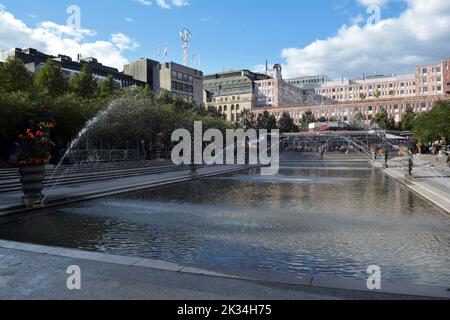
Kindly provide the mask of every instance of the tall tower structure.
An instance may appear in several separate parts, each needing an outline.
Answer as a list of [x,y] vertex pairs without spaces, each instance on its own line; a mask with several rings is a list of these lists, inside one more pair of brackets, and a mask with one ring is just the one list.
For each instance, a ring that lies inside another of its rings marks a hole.
[[274,75],[275,79],[282,80],[282,68],[281,64],[275,64],[273,67]]
[[186,28],[185,28],[180,31],[180,39],[182,40],[183,44],[182,49],[183,47],[183,63],[186,67],[189,63],[190,56],[189,54],[190,46],[190,42],[192,39],[192,35],[190,31]]

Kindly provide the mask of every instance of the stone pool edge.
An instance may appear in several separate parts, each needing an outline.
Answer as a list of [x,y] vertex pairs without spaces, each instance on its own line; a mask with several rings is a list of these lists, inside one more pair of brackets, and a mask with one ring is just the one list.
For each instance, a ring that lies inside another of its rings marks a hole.
[[158,260],[142,258],[112,255],[95,252],[72,249],[15,242],[12,241],[0,240],[0,248],[47,255],[60,257],[77,259],[128,266],[146,268],[165,271],[230,279],[235,279],[305,287],[333,289],[357,292],[362,292],[376,294],[392,294],[401,296],[444,299],[450,300],[450,288],[434,286],[394,283],[385,284],[382,282],[382,290],[369,290],[366,286],[366,281],[353,279],[347,279],[329,276],[314,276],[298,274],[286,274],[262,271],[221,269],[209,270]]
[[383,165],[377,162],[371,161],[371,163],[374,168],[382,170],[386,175],[400,183],[411,191],[415,194],[433,205],[437,208],[444,212],[448,216],[450,216],[450,204],[445,202],[443,196],[439,194],[437,194],[435,190],[431,190],[424,185],[419,182],[412,179],[408,179],[403,175],[400,174],[393,169],[383,167]]
[[5,217],[13,216],[17,214],[28,213],[42,210],[50,208],[59,207],[82,202],[123,194],[130,192],[168,186],[187,182],[195,180],[244,171],[263,167],[263,165],[244,165],[246,166],[241,166],[209,172],[199,173],[195,175],[182,175],[178,177],[153,181],[146,183],[124,185],[122,187],[103,190],[93,193],[80,194],[75,196],[68,195],[64,197],[55,198],[50,200],[49,203],[42,207],[28,208],[18,205],[13,205],[0,207],[0,218]]

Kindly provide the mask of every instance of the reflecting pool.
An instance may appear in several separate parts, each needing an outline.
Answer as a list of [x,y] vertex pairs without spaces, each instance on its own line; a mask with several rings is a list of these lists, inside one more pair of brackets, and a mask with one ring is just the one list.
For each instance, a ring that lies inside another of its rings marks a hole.
[[154,190],[147,190],[88,202],[64,208],[49,210],[46,214],[0,225],[0,238],[25,242],[82,249],[121,255],[151,258],[214,269],[264,270],[286,273],[305,273],[365,279],[367,266],[375,264],[381,267],[384,281],[389,281],[436,285],[450,285],[450,219],[442,212],[364,161],[307,162],[292,161],[283,163],[278,176],[262,177],[257,170],[200,180]]

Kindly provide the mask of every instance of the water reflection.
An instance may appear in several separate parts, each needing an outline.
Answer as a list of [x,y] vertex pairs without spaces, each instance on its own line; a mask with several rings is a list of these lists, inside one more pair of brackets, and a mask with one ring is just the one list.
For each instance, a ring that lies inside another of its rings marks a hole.
[[200,266],[266,270],[365,278],[367,265],[376,264],[381,265],[384,279],[425,284],[450,285],[450,225],[448,217],[394,181],[363,163],[336,163],[304,165],[290,162],[282,165],[279,175],[274,177],[262,177],[257,170],[182,184],[155,190],[141,191],[117,197],[98,200],[63,209],[48,211],[52,214],[0,225],[0,238],[105,252],[114,254],[147,257]]

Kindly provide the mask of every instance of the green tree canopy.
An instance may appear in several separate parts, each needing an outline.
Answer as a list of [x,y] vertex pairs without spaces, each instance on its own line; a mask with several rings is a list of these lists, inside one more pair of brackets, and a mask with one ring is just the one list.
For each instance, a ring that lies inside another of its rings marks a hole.
[[299,132],[299,128],[298,127],[294,122],[289,113],[285,112],[284,112],[281,117],[278,123],[278,127],[281,133],[290,133]]
[[49,59],[45,64],[38,72],[35,78],[35,87],[39,90],[41,94],[50,96],[55,97],[66,93],[68,89],[68,82],[66,78],[61,70],[60,66],[56,64],[56,63]]
[[414,123],[416,119],[416,115],[413,108],[409,106],[406,109],[406,110],[399,125],[400,130],[405,131],[412,131],[414,127]]
[[98,87],[98,92],[100,97],[109,97],[113,95],[115,91],[118,87],[112,75],[109,75],[105,80],[101,81]]
[[80,97],[86,98],[90,98],[94,97],[97,91],[98,86],[96,82],[89,66],[86,62],[82,67],[81,71],[72,78],[70,82],[70,90],[75,94]]
[[363,126],[363,122],[365,119],[364,115],[360,112],[358,112],[351,118],[350,122],[350,126],[353,128],[360,128]]
[[257,126],[256,121],[255,114],[250,111],[252,110],[246,109],[242,111],[240,116],[238,125],[246,130],[251,129],[256,129]]
[[304,131],[308,131],[309,129],[309,124],[316,122],[316,120],[312,112],[310,111],[306,111],[302,116],[301,125],[301,129]]
[[0,64],[0,91],[3,92],[29,91],[32,87],[33,83],[33,77],[31,73],[26,69],[24,64],[21,60],[14,57],[10,57],[2,64]]
[[268,130],[277,129],[277,122],[275,116],[271,115],[268,111],[264,111],[263,113],[258,115],[256,122],[256,125],[257,129],[266,129]]
[[414,122],[413,129],[414,135],[417,140],[421,143],[426,143],[435,141],[443,138],[450,142],[450,101],[440,101],[436,103],[431,111],[423,113],[418,116]]

